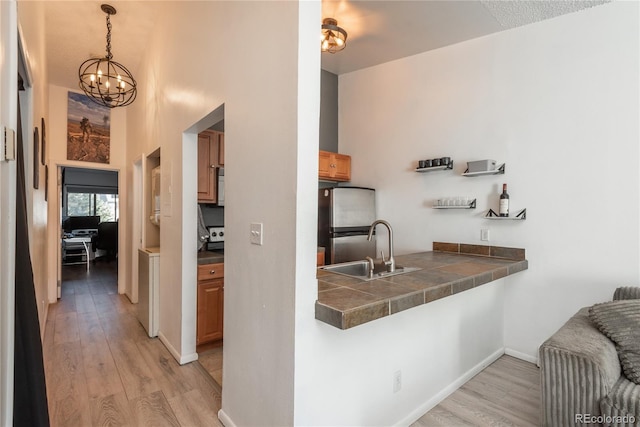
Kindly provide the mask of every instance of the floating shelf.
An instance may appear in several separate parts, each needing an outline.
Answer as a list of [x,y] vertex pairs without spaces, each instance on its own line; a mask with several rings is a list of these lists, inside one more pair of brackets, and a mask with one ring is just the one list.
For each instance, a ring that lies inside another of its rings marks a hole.
[[453,169],[453,160],[451,160],[448,165],[440,166],[436,166],[421,168],[416,168],[415,171],[420,173],[429,172],[440,170],[448,170]]
[[461,175],[467,177],[472,177],[486,175],[493,175],[504,174],[505,172],[505,163],[501,164],[497,169],[489,171],[472,172],[468,172],[468,169]]
[[503,217],[500,216],[491,209],[489,209],[489,210],[485,216],[485,218],[493,220],[525,220],[526,218],[526,208],[518,212],[515,216]]
[[476,199],[473,199],[469,204],[460,206],[444,206],[434,205],[433,208],[436,209],[475,209],[476,207]]

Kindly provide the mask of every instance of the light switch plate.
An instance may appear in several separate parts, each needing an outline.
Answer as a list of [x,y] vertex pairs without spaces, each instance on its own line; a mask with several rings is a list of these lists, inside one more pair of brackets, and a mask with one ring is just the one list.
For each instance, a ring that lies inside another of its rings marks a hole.
[[15,142],[15,131],[9,128],[1,127],[0,130],[2,130],[2,143],[3,147],[1,147],[0,152],[0,160],[4,160],[8,161],[16,159]]
[[250,226],[250,243],[252,244],[259,245],[263,245],[263,224],[261,223],[251,223]]

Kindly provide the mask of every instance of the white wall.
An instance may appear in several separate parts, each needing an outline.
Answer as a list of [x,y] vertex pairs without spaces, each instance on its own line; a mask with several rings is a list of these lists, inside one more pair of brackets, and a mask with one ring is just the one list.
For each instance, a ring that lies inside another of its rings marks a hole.
[[[291,425],[293,420],[294,325],[296,233],[297,113],[297,50],[298,4],[294,2],[185,2],[165,3],[142,65],[136,77],[141,92],[128,113],[128,163],[155,146],[160,146],[163,177],[168,164],[172,172],[172,204],[170,213],[163,206],[160,239],[161,252],[160,265],[160,337],[178,359],[185,363],[195,355],[196,273],[196,137],[190,128],[223,103],[225,107],[225,154],[226,196],[224,384],[221,417],[236,425]],[[249,244],[250,222],[264,223],[264,246]],[[274,21],[280,26],[277,49],[265,34],[272,33]],[[163,179],[161,198],[169,197],[169,183]],[[316,245],[313,241],[307,248],[310,256]]]
[[[525,248],[530,269],[505,279],[504,344],[511,353],[535,361],[538,346],[580,307],[609,299],[617,285],[638,285],[639,234],[638,65],[638,3],[615,2],[591,9],[340,76],[340,151],[353,156],[353,184],[377,188],[379,217],[389,220],[394,227],[397,253],[430,249],[433,241],[480,243],[480,229],[490,228],[491,244]],[[401,319],[386,319],[380,321],[374,338],[354,329],[351,345],[369,349],[370,359],[343,374],[360,379],[373,366],[389,375],[399,361],[390,355],[415,354],[417,348],[408,341],[392,346],[381,343],[398,341]],[[430,303],[414,316],[432,348],[446,349],[453,334],[469,335],[471,326],[445,317],[428,317],[427,311],[436,310]],[[500,222],[483,219],[488,208],[496,209],[502,182],[508,183],[513,212],[527,207],[527,221]],[[424,351],[408,366],[435,381],[443,370],[465,371]],[[506,163],[506,175],[471,178],[462,177],[467,161],[489,158]],[[477,196],[478,209],[470,211],[443,211],[429,208],[439,196]],[[417,159],[451,156],[456,161],[454,171],[414,174]],[[361,411],[371,411],[376,387],[361,381],[353,394],[362,398]],[[349,332],[333,336],[319,328],[312,340],[325,340],[325,349],[337,348]],[[395,422],[399,417],[378,418],[364,414],[359,418],[336,418],[364,424]],[[501,323],[479,318],[474,327],[487,331]],[[465,310],[479,310],[478,301],[470,298],[464,302]],[[419,390],[424,401],[434,396],[431,390]],[[331,386],[328,381],[317,391],[327,393]],[[398,328],[386,331],[388,320]],[[454,307],[453,302],[443,301],[441,306]],[[413,404],[408,399],[401,402],[410,409]],[[353,361],[355,352],[344,357]]]
[[[42,145],[42,132],[41,119],[45,118],[45,131],[48,131],[48,77],[46,67],[46,58],[44,34],[44,17],[43,10],[37,4],[20,2],[18,9],[18,13],[28,71],[31,79],[31,86],[20,94],[23,117],[26,116],[22,122],[25,154],[25,181],[28,217],[30,254],[32,265],[35,293],[39,316],[41,336],[44,336],[44,326],[46,319],[46,310],[48,306],[47,283],[47,270],[48,266],[47,249],[47,203],[44,199],[46,177],[45,168],[41,163]],[[33,186],[34,167],[33,156],[33,138],[34,128],[38,128],[40,140],[40,151],[38,155],[39,187],[36,191]],[[45,138],[48,142],[48,133]]]
[[60,227],[58,227],[60,210],[60,199],[57,186],[57,166],[68,166],[89,169],[101,169],[118,171],[120,215],[118,231],[119,235],[118,274],[118,293],[124,293],[125,281],[130,279],[126,276],[127,266],[130,260],[128,240],[130,239],[127,229],[128,220],[125,210],[128,204],[127,191],[125,184],[126,173],[127,133],[127,123],[126,108],[111,109],[110,128],[110,164],[67,160],[67,119],[68,97],[69,91],[80,92],[76,90],[49,84],[49,119],[47,126],[49,161],[49,174],[48,220],[51,225],[47,230],[48,236],[48,259],[50,260],[48,268],[48,288],[49,304],[57,301],[57,294],[56,290],[57,282],[59,239]]

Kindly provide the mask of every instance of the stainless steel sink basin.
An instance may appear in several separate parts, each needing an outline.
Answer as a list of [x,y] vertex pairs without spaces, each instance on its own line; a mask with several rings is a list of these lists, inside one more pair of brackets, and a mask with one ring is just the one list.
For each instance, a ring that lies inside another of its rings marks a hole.
[[390,272],[386,271],[385,267],[379,263],[375,263],[373,274],[371,277],[369,273],[370,269],[369,261],[363,260],[330,265],[319,267],[319,269],[355,278],[366,281],[397,275],[403,274],[419,270],[422,268],[410,267],[404,267],[396,265],[395,272]]

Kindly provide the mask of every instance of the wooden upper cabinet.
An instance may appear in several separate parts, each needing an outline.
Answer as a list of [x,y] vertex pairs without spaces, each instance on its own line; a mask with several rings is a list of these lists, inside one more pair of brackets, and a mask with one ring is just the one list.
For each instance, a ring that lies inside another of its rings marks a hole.
[[197,182],[198,202],[205,203],[217,203],[217,183],[216,168],[223,164],[222,156],[224,155],[224,149],[220,150],[220,141],[223,136],[221,132],[207,130],[202,132],[198,136],[198,175]]
[[319,151],[319,179],[333,181],[350,181],[351,171],[351,157],[347,155],[324,151]]
[[218,162],[220,166],[224,166],[224,153],[225,149],[224,134],[220,132],[219,137],[218,158]]

